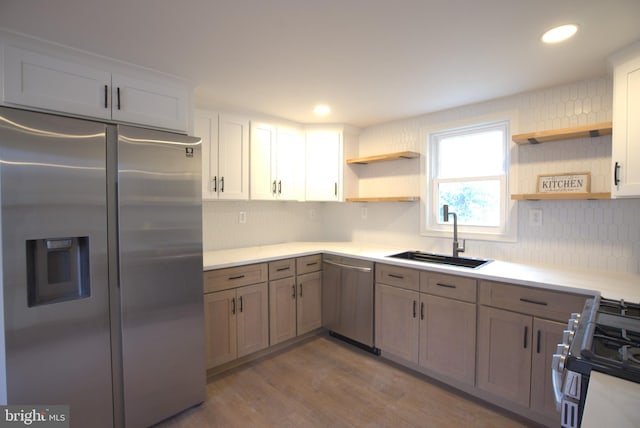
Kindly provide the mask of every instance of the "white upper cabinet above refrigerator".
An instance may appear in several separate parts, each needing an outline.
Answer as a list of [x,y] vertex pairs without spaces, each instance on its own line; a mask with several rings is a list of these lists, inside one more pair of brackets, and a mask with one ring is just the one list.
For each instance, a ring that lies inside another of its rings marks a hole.
[[612,198],[640,197],[640,120],[637,120],[640,116],[640,44],[636,44],[634,52],[615,62],[614,79],[613,124],[612,147],[612,167],[613,173]]
[[147,70],[101,59],[97,61],[92,55],[32,43],[15,43],[3,39],[0,32],[0,47],[4,48],[2,82],[4,93],[3,104],[70,114],[80,116],[131,123],[184,132],[188,131],[188,121],[191,96],[191,89],[181,80]]
[[203,200],[249,200],[249,120],[243,117],[209,111],[197,110],[195,114],[194,129],[194,134],[202,139],[202,166]]

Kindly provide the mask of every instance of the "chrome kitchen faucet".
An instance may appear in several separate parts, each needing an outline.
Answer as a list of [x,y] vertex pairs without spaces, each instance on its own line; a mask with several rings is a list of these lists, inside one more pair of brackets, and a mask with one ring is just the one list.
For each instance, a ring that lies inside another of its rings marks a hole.
[[457,216],[455,212],[450,212],[447,203],[443,207],[443,218],[444,222],[448,222],[448,218],[452,215],[454,220],[453,231],[453,245],[452,243],[453,252],[452,253],[453,257],[459,257],[459,253],[464,252],[465,250],[465,239],[462,240],[462,247],[459,246],[457,230]]

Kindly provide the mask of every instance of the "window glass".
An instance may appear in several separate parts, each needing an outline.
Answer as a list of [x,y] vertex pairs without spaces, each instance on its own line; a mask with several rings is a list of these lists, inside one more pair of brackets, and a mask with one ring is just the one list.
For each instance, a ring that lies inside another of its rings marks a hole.
[[452,221],[445,222],[442,216],[442,205],[449,204],[449,211],[456,213],[460,230],[476,233],[499,235],[504,234],[507,229],[508,193],[508,173],[509,124],[507,120],[493,123],[441,131],[429,135],[427,151],[431,167],[427,176],[426,195],[429,207],[425,212],[426,230],[445,231],[452,227]]

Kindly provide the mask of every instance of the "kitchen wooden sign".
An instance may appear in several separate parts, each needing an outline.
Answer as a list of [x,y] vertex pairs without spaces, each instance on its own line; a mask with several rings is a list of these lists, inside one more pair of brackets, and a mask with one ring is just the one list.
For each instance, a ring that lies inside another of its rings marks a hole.
[[549,175],[539,175],[537,183],[537,193],[571,193],[575,192],[580,193],[590,193],[590,173],[586,173],[568,173]]

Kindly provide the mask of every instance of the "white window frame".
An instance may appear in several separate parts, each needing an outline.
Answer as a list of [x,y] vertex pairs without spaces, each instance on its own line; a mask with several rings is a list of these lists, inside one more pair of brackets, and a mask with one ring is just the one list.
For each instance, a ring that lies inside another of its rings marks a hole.
[[516,127],[513,113],[509,112],[490,116],[448,124],[424,130],[421,135],[425,135],[424,150],[421,179],[421,235],[432,237],[451,237],[453,230],[453,221],[442,222],[441,215],[441,208],[438,204],[437,185],[442,182],[453,181],[460,181],[456,179],[438,179],[433,177],[435,171],[437,159],[435,138],[447,134],[474,132],[501,125],[505,126],[505,175],[472,178],[468,181],[492,179],[498,178],[501,183],[501,213],[502,223],[497,227],[489,227],[458,225],[459,239],[512,242],[517,241],[517,205],[510,198],[512,185],[517,182],[516,171],[512,166],[517,163],[517,146],[511,140],[511,130]]

